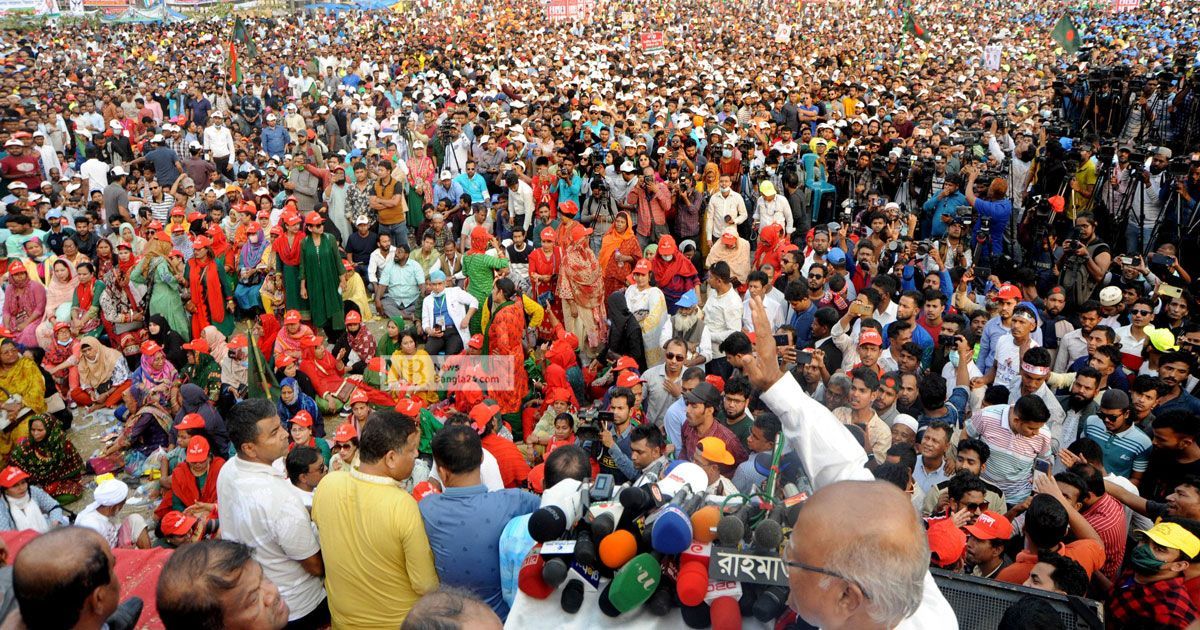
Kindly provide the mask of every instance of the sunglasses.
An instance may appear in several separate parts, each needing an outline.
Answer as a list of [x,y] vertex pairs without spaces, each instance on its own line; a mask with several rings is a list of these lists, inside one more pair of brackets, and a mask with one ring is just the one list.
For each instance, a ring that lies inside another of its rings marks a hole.
[[1102,418],[1109,421],[1114,422],[1120,420],[1123,414],[1111,414],[1100,412],[1097,415]]
[[353,448],[353,445],[349,443],[341,443],[336,445],[335,443],[334,448],[338,450],[348,450]]
[[678,354],[669,352],[666,352],[664,357],[668,360],[677,361],[682,361],[686,359],[686,355],[682,354]]
[[985,510],[989,507],[989,503],[985,502],[981,502],[977,503],[959,503],[960,507],[972,512],[977,511],[981,511]]
[[1152,315],[1152,311],[1144,309],[1135,309],[1130,311],[1131,315],[1144,316]]

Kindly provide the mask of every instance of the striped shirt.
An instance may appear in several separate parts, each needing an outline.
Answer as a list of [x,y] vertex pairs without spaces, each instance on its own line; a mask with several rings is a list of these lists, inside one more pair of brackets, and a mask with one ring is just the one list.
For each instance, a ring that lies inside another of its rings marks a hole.
[[1038,457],[1050,459],[1052,436],[1048,427],[1043,426],[1035,437],[1026,437],[1014,432],[1010,425],[1010,405],[997,405],[985,408],[966,424],[968,436],[981,438],[991,448],[991,455],[982,475],[983,479],[994,484],[1001,489],[1010,505],[1019,503],[1031,494],[1034,462]]
[[1130,477],[1132,472],[1146,472],[1151,448],[1151,441],[1137,426],[1132,426],[1116,434],[1110,433],[1098,416],[1092,415],[1085,420],[1084,435],[1097,442],[1102,449],[1105,469],[1114,474],[1125,477]]
[[165,226],[168,221],[170,212],[175,204],[175,198],[164,190],[161,201],[154,201],[151,197],[145,205],[149,206],[153,220],[157,220]]
[[1104,546],[1106,559],[1100,571],[1111,580],[1115,580],[1124,558],[1128,530],[1124,506],[1109,494],[1104,494],[1097,502],[1083,511],[1082,516],[1097,532]]

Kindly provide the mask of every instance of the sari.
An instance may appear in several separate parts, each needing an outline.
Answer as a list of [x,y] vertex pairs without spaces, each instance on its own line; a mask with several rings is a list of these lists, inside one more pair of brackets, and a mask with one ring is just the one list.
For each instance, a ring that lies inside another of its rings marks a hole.
[[[493,309],[484,342],[483,353],[511,358],[514,381],[511,388],[503,390],[489,389],[488,394],[499,404],[502,415],[518,414],[521,402],[528,390],[528,381],[524,365],[525,361],[524,350],[522,343],[525,333],[525,317],[524,310],[520,304],[510,301],[506,301]],[[516,425],[513,429],[515,435],[522,435],[520,427]]]
[[[100,274],[100,278],[105,284],[105,290],[99,294],[100,319],[111,345],[119,350],[126,356],[132,356],[140,353],[140,344],[149,337],[144,324],[144,314],[141,310],[141,295],[135,292],[129,281],[129,273],[137,263],[137,259],[130,257],[126,263],[118,262],[114,268]],[[167,326],[165,319],[159,325]]]
[[264,255],[270,244],[261,230],[250,235],[246,243],[242,246],[238,259],[238,278],[237,285],[234,290],[234,298],[240,308],[247,311],[262,307],[262,302],[260,294],[265,272],[257,268],[264,262]]
[[128,367],[121,352],[103,345],[95,337],[85,337],[80,341],[81,349],[86,347],[96,350],[96,359],[90,360],[81,352],[77,368],[79,393],[72,392],[71,397],[77,404],[90,405],[94,399],[100,401],[105,407],[115,407],[120,401],[120,396],[130,385]]
[[278,319],[274,314],[267,313],[259,316],[258,321],[262,328],[262,332],[256,341],[256,343],[263,357],[269,361],[273,359],[274,344],[281,330],[281,326]]
[[665,260],[662,256],[656,253],[651,262],[651,269],[655,284],[663,293],[666,300],[668,313],[673,315],[677,309],[676,303],[683,294],[695,288],[699,283],[699,276],[697,270],[688,258],[677,252],[670,261]]
[[[171,475],[171,487],[169,492],[164,492],[162,500],[154,512],[156,517],[161,520],[169,511],[182,505],[185,509],[199,502],[217,504],[217,481],[226,459],[214,453],[202,486],[186,462],[176,465]],[[206,517],[210,520],[218,518],[218,508]]]
[[783,235],[783,227],[778,224],[772,224],[763,228],[759,236],[758,248],[755,252],[752,268],[758,269],[765,264],[770,264],[778,276],[781,269],[781,259],[783,252],[782,247],[789,243]]
[[191,329],[188,315],[183,305],[183,291],[165,254],[170,248],[161,241],[155,241],[153,245],[148,245],[147,249],[150,254],[139,262],[130,273],[130,282],[147,285],[148,295],[143,297],[147,315],[162,315],[169,324],[169,328],[182,335],[189,334]]
[[[74,267],[65,260],[61,261],[69,273],[69,279],[61,282],[54,273],[50,274],[46,289],[45,317],[48,318],[55,313],[60,306],[73,302],[79,283],[78,275]],[[59,261],[55,261],[54,268]]]
[[161,368],[153,368],[151,357],[142,354],[139,367],[131,376],[133,393],[141,406],[154,405],[165,411],[171,409],[171,399],[170,390],[177,384],[178,372],[169,360],[165,361]]
[[187,264],[188,293],[193,307],[191,315],[191,330],[193,339],[200,337],[203,330],[211,325],[216,327],[226,336],[232,334],[236,322],[232,314],[228,313],[226,307],[227,299],[232,299],[232,294],[219,273],[217,261],[210,255],[206,255],[203,260],[197,257],[191,259]]
[[408,223],[410,227],[418,228],[425,220],[423,208],[427,204],[433,204],[433,186],[436,169],[431,158],[427,155],[422,157],[410,157],[407,161],[408,173],[407,177],[409,186],[407,194],[408,216]]
[[62,430],[57,420],[49,416],[39,414],[30,418],[30,422],[37,420],[42,422],[47,432],[41,441],[36,441],[30,436],[22,440],[12,451],[11,463],[29,474],[28,484],[40,487],[57,500],[69,502],[83,496],[82,476],[85,472],[84,462],[75,447]]
[[338,395],[348,383],[350,388],[364,391],[368,396],[370,404],[390,407],[395,405],[395,401],[388,395],[360,381],[348,381],[344,376],[344,372],[337,368],[336,361],[332,353],[325,351],[322,356],[318,358],[312,348],[305,348],[303,357],[300,363],[300,371],[308,377],[317,395],[322,398],[328,395],[332,395],[342,403],[349,399],[348,393],[344,398]]
[[47,301],[46,290],[44,286],[28,277],[21,284],[11,278],[5,291],[3,309],[3,325],[17,334],[15,340],[20,346],[28,348],[37,345],[37,329],[44,319]]
[[[0,368],[0,403],[6,402],[11,395],[21,395],[23,405],[39,415],[47,412],[46,391],[46,382],[39,367],[31,358],[23,356],[12,365],[6,368]],[[15,427],[5,431],[0,431],[0,461],[5,461],[16,444],[28,435],[29,417],[15,421]]]
[[559,276],[556,294],[564,303],[563,308],[565,315],[563,322],[567,331],[573,333],[583,342],[584,350],[590,354],[602,345],[607,329],[601,272],[595,254],[591,249],[588,238],[588,230],[577,223],[572,229],[571,241],[564,252],[562,270]]
[[666,302],[662,291],[656,287],[650,286],[643,290],[635,284],[627,288],[624,292],[628,310],[633,314],[641,329],[643,338],[643,347],[645,355],[645,364],[642,369],[655,366],[664,361],[664,355],[662,333],[665,325],[669,320],[666,314]]
[[100,298],[106,290],[106,285],[94,275],[91,281],[85,284],[80,282],[72,299],[72,319],[79,318],[85,320],[80,328],[80,335],[98,337],[102,332],[100,313]]
[[276,403],[277,412],[283,425],[290,431],[292,419],[301,411],[306,411],[313,419],[313,434],[317,437],[323,438],[325,434],[324,423],[316,401],[311,397],[303,392],[297,380],[289,377],[281,380],[280,389],[289,388],[295,393],[292,403],[285,403],[282,393]]
[[314,335],[313,329],[301,323],[294,335],[288,332],[285,328],[279,331],[275,338],[273,352],[273,356],[276,360],[284,354],[290,355],[297,359],[301,359],[305,353],[305,349],[301,345],[301,340]]
[[[400,344],[399,338],[393,340],[387,332],[387,328],[385,324],[383,337],[379,341],[377,345],[377,356],[389,356],[398,351]],[[396,324],[399,330],[403,332],[406,326],[402,317],[391,317],[391,321]]]
[[424,348],[418,348],[414,355],[408,355],[401,351],[397,351],[391,355],[389,371],[389,381],[394,387],[393,392],[408,397],[416,398],[424,401],[429,404],[438,402],[439,397],[435,387],[437,380],[437,373],[431,357]]
[[[55,334],[46,350],[41,366],[50,374],[56,389],[65,398],[69,396],[71,390],[76,388],[78,384],[78,373],[75,367],[78,363],[80,346],[77,338],[73,334],[66,344],[60,343]],[[63,365],[63,369],[54,372],[50,371]],[[70,333],[70,329],[63,329]]]
[[300,281],[301,245],[305,236],[302,230],[293,234],[285,233],[272,241],[272,250],[276,257],[281,275],[283,279],[286,308],[298,310],[304,318],[308,317],[308,301],[301,298],[300,289]]
[[[610,228],[603,238],[598,259],[599,266],[603,271],[604,295],[608,295],[628,285],[628,278],[637,260],[641,258],[641,249],[632,225],[631,219],[628,212],[622,212],[617,216],[624,215],[626,223],[626,229],[622,232],[617,232],[615,228]],[[631,258],[631,262],[618,262],[615,257],[616,252]]]

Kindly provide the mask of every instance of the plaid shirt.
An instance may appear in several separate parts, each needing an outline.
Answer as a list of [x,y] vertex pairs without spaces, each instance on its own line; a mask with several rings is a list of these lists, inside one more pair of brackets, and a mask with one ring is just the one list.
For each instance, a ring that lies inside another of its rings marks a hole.
[[1108,603],[1108,619],[1118,627],[1139,622],[1151,622],[1158,627],[1169,628],[1185,628],[1200,616],[1200,611],[1189,597],[1182,576],[1145,584],[1135,582],[1132,572],[1126,572],[1116,585]]

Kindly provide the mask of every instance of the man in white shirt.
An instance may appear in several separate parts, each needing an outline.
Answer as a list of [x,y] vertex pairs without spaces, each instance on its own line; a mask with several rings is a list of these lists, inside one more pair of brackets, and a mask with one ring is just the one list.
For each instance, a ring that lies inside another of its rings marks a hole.
[[233,139],[229,128],[225,126],[224,113],[216,110],[211,116],[212,120],[210,126],[205,129],[203,135],[203,144],[205,149],[210,152],[213,161],[218,171],[227,178],[232,179],[233,174],[229,166],[230,158],[235,150]]
[[770,278],[765,272],[756,270],[749,274],[747,280],[747,289],[742,308],[742,329],[749,330],[753,329],[753,323],[751,317],[750,300],[755,296],[761,297],[767,310],[773,332],[786,322],[787,307],[786,302],[774,296],[772,292],[778,292],[770,283]]
[[293,490],[282,467],[273,465],[288,453],[288,435],[281,423],[274,404],[264,399],[249,399],[239,403],[225,416],[230,438],[238,453],[223,468],[217,483],[218,500],[221,510],[221,538],[246,544],[254,549],[254,557],[262,566],[264,575],[277,586],[289,609],[289,622],[297,627],[316,628],[329,623],[330,617],[323,585],[324,567],[319,545],[308,511],[300,497]]
[[151,546],[146,522],[143,516],[135,513],[120,520],[119,515],[128,498],[129,488],[123,481],[111,478],[99,483],[94,492],[93,500],[76,518],[75,525],[93,530],[105,538],[111,548],[135,548],[147,549]]
[[712,338],[712,358],[708,363],[708,373],[725,377],[729,376],[731,367],[720,349],[721,343],[732,334],[741,330],[742,303],[738,293],[733,289],[731,272],[728,263],[720,260],[709,269],[708,283],[710,288],[707,300],[704,306],[705,326]]
[[469,323],[479,307],[479,301],[468,292],[456,286],[447,286],[447,276],[441,269],[430,271],[428,282],[429,294],[423,298],[421,324],[427,336],[426,349],[431,356],[441,354],[452,356],[461,353],[470,338]]
[[88,189],[88,194],[98,191],[103,191],[108,184],[108,173],[110,168],[109,164],[99,159],[97,154],[93,152],[89,154],[87,160],[81,165],[79,170],[87,183]]
[[290,450],[285,460],[285,467],[289,481],[293,490],[311,514],[313,492],[320,481],[328,472],[328,468],[325,464],[320,452],[316,448],[304,446],[298,446]]
[[395,253],[391,240],[391,235],[385,232],[379,234],[377,242],[377,249],[371,253],[368,263],[368,280],[372,285],[379,283],[379,275],[383,268],[393,260]]
[[744,199],[739,193],[733,191],[731,187],[731,177],[727,175],[721,175],[719,192],[708,199],[707,220],[706,233],[710,242],[714,242],[721,237],[727,227],[741,225],[748,217]]
[[536,210],[534,205],[532,188],[526,183],[520,180],[516,172],[510,171],[505,174],[505,182],[509,191],[508,200],[509,221],[511,226],[521,226],[527,234]]
[[781,225],[788,236],[794,232],[793,215],[790,205],[784,196],[778,194],[774,183],[765,179],[759,186],[759,190],[762,195],[756,205],[755,223],[759,231],[770,225]]

